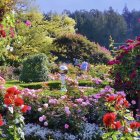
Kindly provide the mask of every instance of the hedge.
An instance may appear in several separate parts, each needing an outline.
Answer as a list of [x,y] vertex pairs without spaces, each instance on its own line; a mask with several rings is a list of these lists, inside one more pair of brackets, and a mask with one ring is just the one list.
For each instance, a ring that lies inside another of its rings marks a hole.
[[[61,81],[49,81],[47,82],[41,82],[29,83],[19,84],[20,87],[24,88],[35,89],[39,89],[45,87],[47,87],[51,90],[57,89],[57,90],[61,89]],[[109,83],[103,82],[102,84],[98,85],[97,85],[90,81],[79,81],[79,86],[95,87],[97,87],[97,86],[101,88],[107,85]]]

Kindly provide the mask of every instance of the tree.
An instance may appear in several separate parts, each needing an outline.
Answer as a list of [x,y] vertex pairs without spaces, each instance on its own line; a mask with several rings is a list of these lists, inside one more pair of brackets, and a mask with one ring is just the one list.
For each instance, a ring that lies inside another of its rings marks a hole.
[[109,10],[102,12],[98,10],[93,9],[89,11],[90,12],[84,10],[76,11],[75,12],[70,14],[70,18],[71,16],[76,22],[77,33],[79,33],[85,36],[91,41],[97,42],[103,46],[104,46],[107,48],[109,48],[109,36],[112,36],[116,43],[117,42],[122,42],[126,39],[125,38],[127,27],[127,25],[123,17],[123,16],[116,12],[111,8]]
[[81,35],[77,34],[65,34],[55,39],[53,43],[54,47],[51,52],[52,52],[52,54],[58,57],[58,60],[65,62],[73,62],[73,60],[74,58],[82,60],[82,61],[87,60],[92,63],[106,63],[111,57],[112,56],[108,53],[104,53],[105,49],[104,51],[99,45],[89,41],[87,38]]
[[74,20],[66,15],[61,15],[50,13],[44,15],[47,23],[47,28],[46,30],[48,31],[48,35],[53,38],[55,38],[60,35],[67,33],[75,33],[75,24],[76,24]]

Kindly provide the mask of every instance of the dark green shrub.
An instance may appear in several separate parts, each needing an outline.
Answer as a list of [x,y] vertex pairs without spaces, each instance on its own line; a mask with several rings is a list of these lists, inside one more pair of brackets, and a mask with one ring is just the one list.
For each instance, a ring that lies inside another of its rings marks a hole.
[[52,82],[48,82],[48,86],[50,90],[57,89],[59,89],[60,91],[61,87],[61,82],[59,81],[50,81]]
[[48,60],[46,55],[44,54],[36,54],[38,55],[34,55],[29,57],[23,62],[23,66],[20,77],[20,81],[27,82],[36,82],[47,81],[48,79],[48,70],[47,66]]
[[41,89],[42,87],[42,82],[37,82],[39,83],[30,83],[20,84],[19,86],[23,88],[36,89]]

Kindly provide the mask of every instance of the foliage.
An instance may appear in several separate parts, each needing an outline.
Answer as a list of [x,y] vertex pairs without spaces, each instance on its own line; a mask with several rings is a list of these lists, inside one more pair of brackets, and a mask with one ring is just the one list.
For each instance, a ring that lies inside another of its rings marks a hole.
[[106,63],[111,57],[111,55],[110,54],[106,52],[104,54],[104,50],[97,44],[91,42],[81,35],[75,34],[67,34],[63,35],[54,40],[53,45],[54,43],[54,48],[50,51],[56,56],[57,56],[59,61],[63,61],[73,62],[73,58],[80,59],[82,61],[87,60],[91,63]]
[[75,22],[73,19],[64,14],[63,16],[63,14],[61,15],[49,13],[49,14],[44,15],[45,17],[45,19],[47,23],[47,29],[49,36],[49,37],[56,38],[61,35],[68,33],[75,33],[75,28],[74,28],[76,23]]
[[17,15],[16,20],[17,18],[16,29],[18,36],[18,40],[14,40],[11,44],[11,46],[14,46],[14,50],[13,51],[8,53],[8,54],[12,60],[16,59],[15,60],[20,62],[29,55],[31,55],[35,53],[45,53],[49,58],[50,56],[50,60],[52,59],[52,55],[50,53],[50,49],[54,48],[53,47],[52,43],[54,38],[55,38],[61,34],[71,32],[71,33],[75,32],[74,27],[75,23],[74,20],[66,16],[61,15],[63,16],[54,15],[49,18],[51,19],[45,19],[43,15],[40,12],[36,11],[33,10],[33,11],[25,13],[21,13]]
[[105,76],[106,78],[110,76],[108,74],[111,68],[111,67],[107,65],[102,64],[100,65],[91,65],[88,73],[90,74],[88,75],[91,75],[93,77],[97,77],[103,79]]
[[39,82],[48,80],[48,67],[47,69],[48,61],[47,56],[44,54],[36,54],[38,55],[34,55],[27,58],[28,59],[24,61],[23,64],[23,68],[21,72],[20,79],[20,81],[27,82]]

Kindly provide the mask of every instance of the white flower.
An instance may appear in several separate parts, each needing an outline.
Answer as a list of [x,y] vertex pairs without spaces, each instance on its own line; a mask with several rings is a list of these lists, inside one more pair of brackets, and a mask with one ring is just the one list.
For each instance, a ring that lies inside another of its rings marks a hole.
[[43,107],[47,109],[48,108],[48,104],[46,102],[43,106],[45,106]]
[[9,112],[13,114],[13,107],[8,107],[8,110],[11,111]]
[[44,123],[44,126],[48,126],[48,122],[46,120]]
[[38,108],[38,111],[41,112],[42,110],[42,108]]

